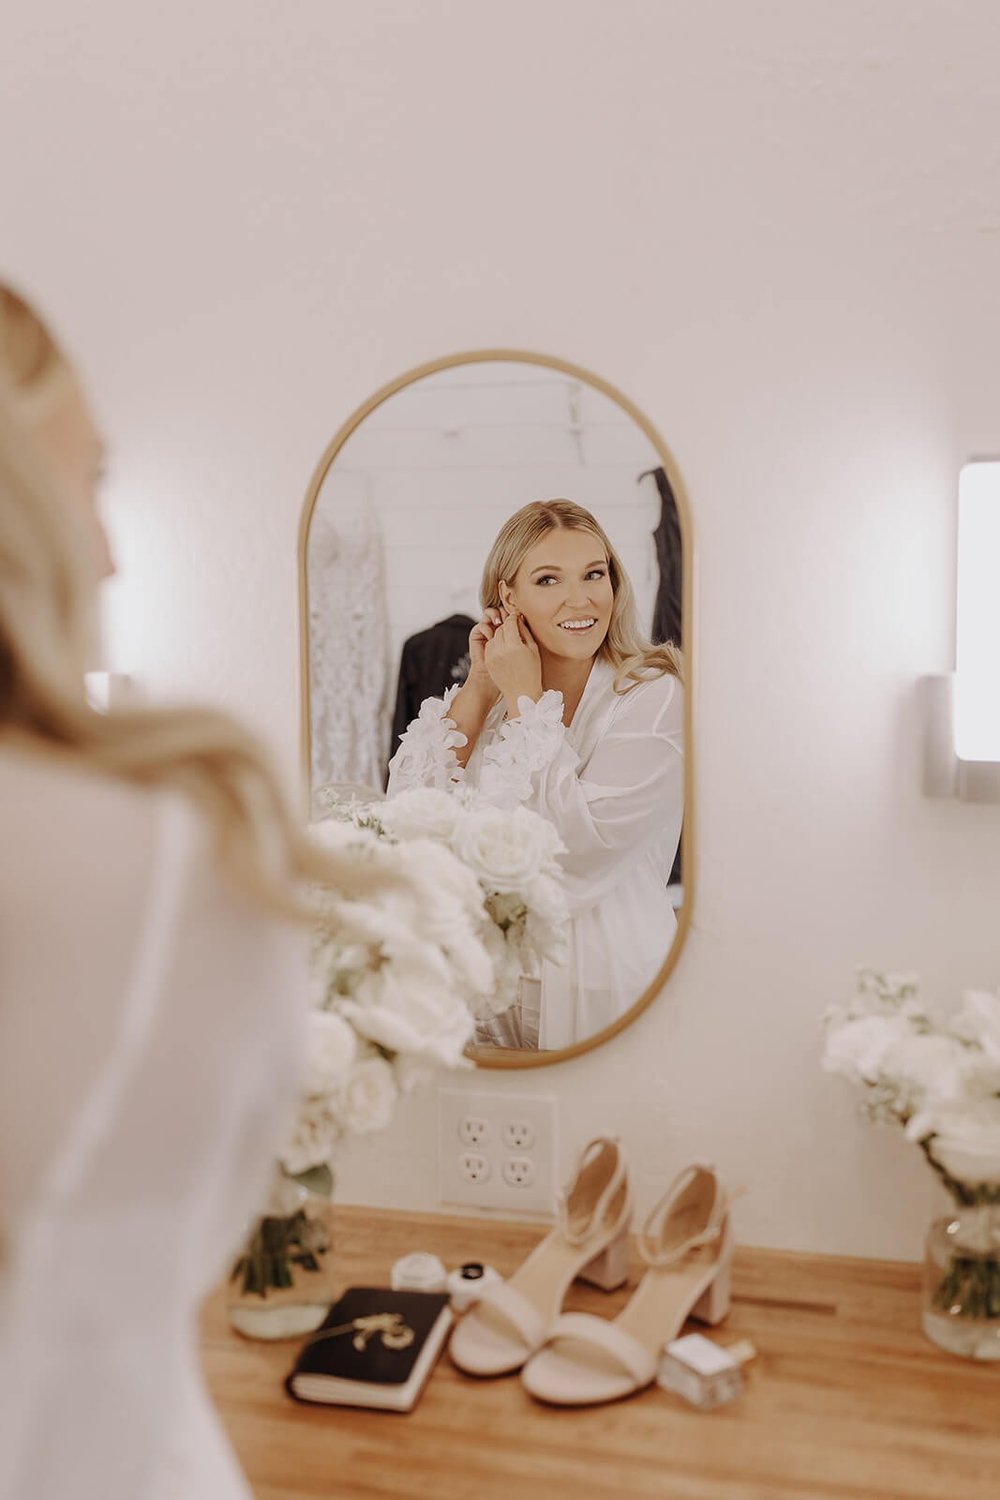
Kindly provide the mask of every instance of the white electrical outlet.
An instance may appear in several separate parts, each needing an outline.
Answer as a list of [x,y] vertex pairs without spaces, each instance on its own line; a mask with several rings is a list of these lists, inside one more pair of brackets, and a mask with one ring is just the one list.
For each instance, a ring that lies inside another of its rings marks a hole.
[[486,1117],[478,1113],[471,1112],[462,1116],[459,1126],[459,1138],[466,1145],[472,1147],[480,1147],[486,1143],[491,1134],[489,1121]]
[[479,1152],[473,1151],[466,1151],[459,1154],[458,1163],[462,1178],[465,1183],[476,1186],[486,1183],[493,1174],[489,1160]]
[[485,1209],[548,1213],[554,1208],[556,1146],[555,1133],[555,1099],[551,1097],[442,1089],[439,1094],[439,1191],[440,1201]]
[[523,1117],[522,1111],[519,1112],[506,1121],[503,1130],[503,1142],[507,1149],[513,1152],[530,1151],[535,1143],[535,1130],[529,1118]]
[[525,1190],[530,1188],[534,1185],[535,1177],[534,1165],[530,1156],[511,1156],[505,1158],[502,1167],[502,1176],[505,1183],[518,1190]]

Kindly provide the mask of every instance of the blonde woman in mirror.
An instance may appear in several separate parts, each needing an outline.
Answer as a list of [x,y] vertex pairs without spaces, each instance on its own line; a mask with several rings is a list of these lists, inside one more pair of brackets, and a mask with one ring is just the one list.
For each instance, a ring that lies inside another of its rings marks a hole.
[[200,708],[93,710],[84,691],[98,588],[112,562],[97,503],[104,446],[81,384],[40,319],[18,295],[0,285],[0,947],[0,1500],[250,1500],[250,1493],[205,1392],[196,1341],[197,1310],[257,1210],[298,1096],[307,1015],[308,881],[343,882],[348,869],[308,842],[289,810],[256,740],[228,716]]
[[526,806],[553,822],[566,848],[562,859],[570,911],[570,956],[565,967],[544,962],[539,980],[522,980],[518,1046],[557,1049],[585,1041],[621,1018],[656,976],[672,943],[677,921],[667,887],[681,832],[684,794],[681,658],[672,645],[653,647],[639,634],[632,587],[609,538],[591,513],[566,499],[528,504],[505,522],[486,561],[481,588],[482,618],[470,634],[471,671],[465,683],[439,699],[428,699],[404,736],[390,767],[389,795],[419,785],[453,789],[466,784],[500,807]]

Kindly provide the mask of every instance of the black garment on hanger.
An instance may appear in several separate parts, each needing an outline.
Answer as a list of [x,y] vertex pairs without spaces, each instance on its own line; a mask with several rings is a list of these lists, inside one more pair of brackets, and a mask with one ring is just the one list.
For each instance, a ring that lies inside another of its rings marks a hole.
[[679,516],[675,499],[665,469],[660,466],[639,476],[640,480],[653,475],[661,498],[661,518],[653,534],[659,564],[660,578],[651,627],[651,639],[654,644],[672,643],[682,647],[682,594],[683,558]]
[[[652,644],[674,643],[679,649],[682,645],[682,598],[683,556],[679,517],[675,498],[664,467],[659,466],[640,475],[639,481],[653,475],[661,498],[661,517],[653,534],[659,565],[660,579],[654,607],[651,635]],[[669,879],[671,884],[682,883],[681,849],[679,845]]]
[[466,614],[456,614],[408,638],[402,647],[396,702],[393,720],[390,759],[395,754],[402,736],[409,724],[417,715],[424,700],[429,697],[442,696],[448,688],[465,681],[469,671],[469,634],[476,622]]

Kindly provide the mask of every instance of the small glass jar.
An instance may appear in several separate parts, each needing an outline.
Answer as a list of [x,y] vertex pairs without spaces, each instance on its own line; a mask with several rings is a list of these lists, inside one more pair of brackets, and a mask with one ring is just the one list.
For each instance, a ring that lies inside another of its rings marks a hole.
[[710,1410],[733,1401],[742,1393],[744,1386],[742,1364],[754,1356],[753,1346],[745,1341],[728,1348],[720,1346],[700,1334],[690,1334],[669,1342],[662,1351],[656,1380],[661,1388],[679,1396],[700,1410]]
[[245,1337],[268,1340],[303,1336],[319,1327],[338,1294],[332,1278],[331,1175],[321,1169],[296,1180],[278,1170],[274,1179],[266,1212],[254,1221],[231,1273],[226,1309],[230,1324]]
[[991,1202],[957,1203],[950,1214],[932,1222],[925,1242],[923,1330],[934,1343],[953,1354],[976,1360],[1000,1360],[1000,1203]]

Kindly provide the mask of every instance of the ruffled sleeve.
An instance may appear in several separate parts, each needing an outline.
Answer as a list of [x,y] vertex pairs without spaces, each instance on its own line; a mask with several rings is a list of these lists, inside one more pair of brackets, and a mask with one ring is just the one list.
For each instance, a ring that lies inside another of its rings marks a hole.
[[537,702],[524,695],[518,701],[518,717],[501,723],[497,735],[484,751],[479,788],[483,796],[497,807],[513,808],[530,800],[535,789],[534,777],[549,767],[563,747],[566,733],[563,717],[564,706],[562,692],[547,689]]
[[410,724],[402,736],[399,747],[389,764],[388,796],[419,787],[428,787],[448,791],[461,784],[465,777],[464,767],[460,766],[455,751],[467,743],[467,738],[448,715],[448,709],[461,686],[457,684],[440,697],[430,697],[423,701],[418,715]]

